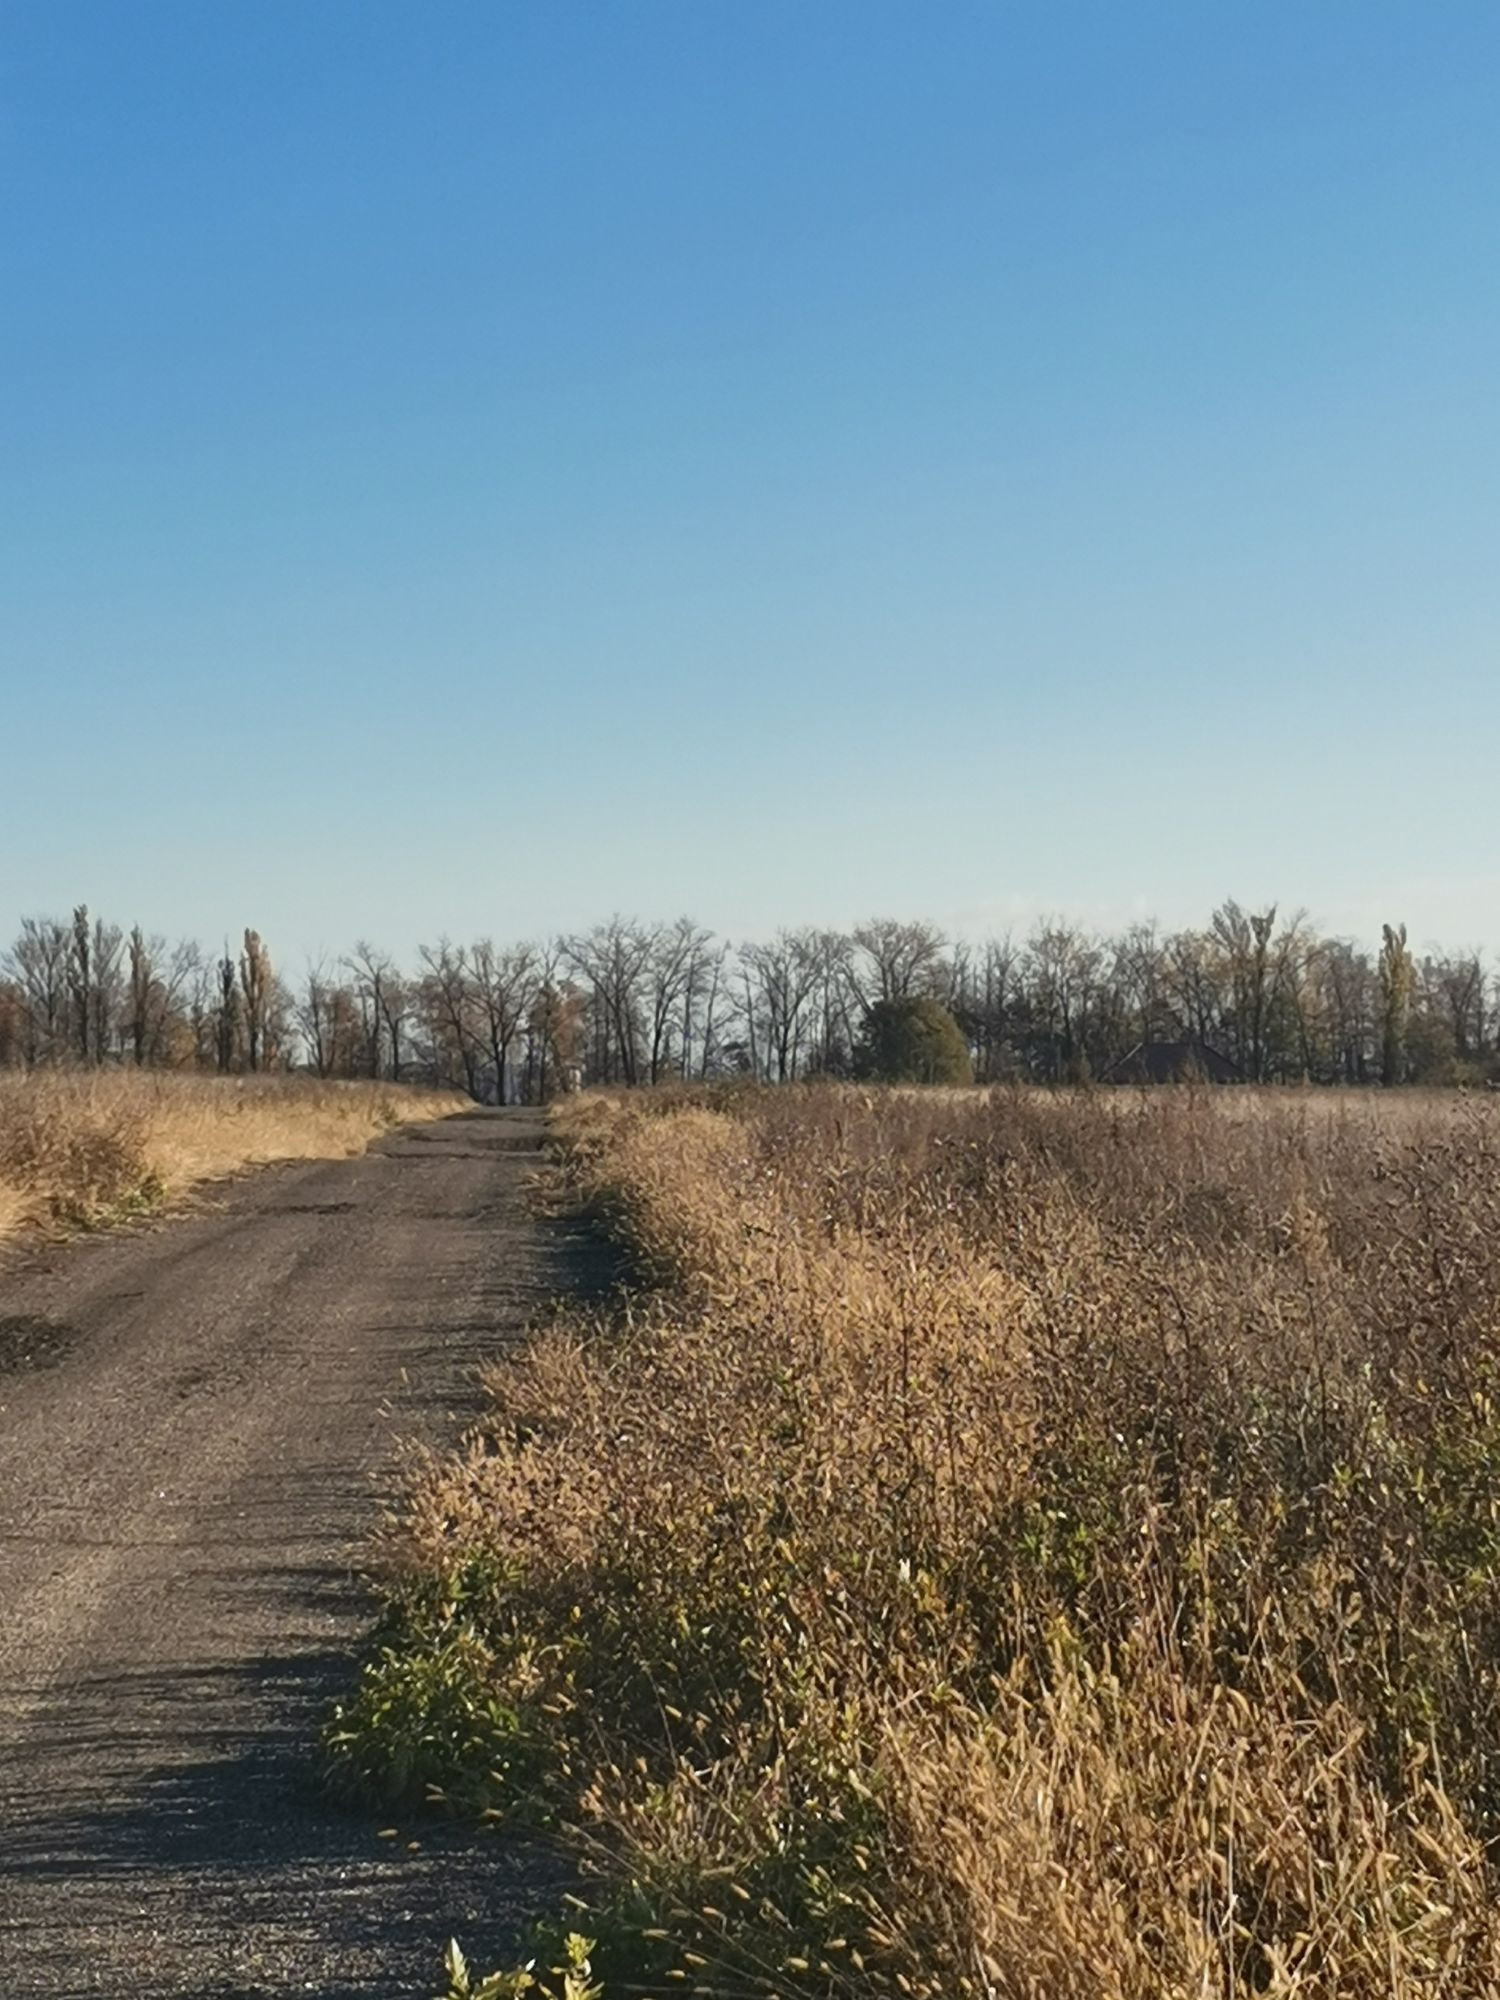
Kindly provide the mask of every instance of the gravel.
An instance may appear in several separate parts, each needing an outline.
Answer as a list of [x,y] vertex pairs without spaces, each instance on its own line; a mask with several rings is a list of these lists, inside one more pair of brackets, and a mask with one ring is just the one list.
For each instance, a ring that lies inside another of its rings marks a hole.
[[0,1983],[7,2000],[192,1996],[408,1996],[436,1991],[445,1939],[457,1932],[474,1964],[500,1963],[565,1880],[542,1849],[420,1817],[382,1820],[331,1806],[317,1791],[312,1744],[330,1701],[347,1686],[372,1607],[362,1557],[396,1473],[399,1438],[451,1439],[475,1406],[475,1365],[521,1333],[541,1304],[587,1271],[585,1248],[528,1216],[520,1183],[540,1158],[542,1123],[534,1112],[478,1112],[399,1132],[356,1161],[264,1169],[149,1230],[92,1238],[52,1250],[0,1276]]

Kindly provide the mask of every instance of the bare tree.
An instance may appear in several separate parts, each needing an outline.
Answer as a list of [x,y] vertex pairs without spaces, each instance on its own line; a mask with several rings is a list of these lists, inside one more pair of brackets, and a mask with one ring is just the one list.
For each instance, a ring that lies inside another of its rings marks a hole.
[[545,1102],[557,1091],[570,1089],[578,1073],[584,1025],[583,999],[579,989],[562,974],[569,957],[561,941],[550,941],[536,954],[526,1026],[525,1096],[528,1102]]
[[22,1017],[18,1039],[27,1063],[54,1062],[65,1056],[69,1027],[69,974],[73,936],[68,926],[56,918],[23,917],[19,937],[4,959],[4,970],[19,992]]
[[945,941],[938,927],[920,921],[910,922],[874,918],[856,927],[852,935],[854,945],[864,954],[865,966],[860,990],[867,1003],[907,999],[927,991],[943,953]]
[[539,957],[536,946],[528,943],[499,948],[488,938],[477,941],[468,953],[478,1014],[494,1073],[495,1102],[503,1106],[509,1099],[508,1080],[512,1050],[531,1016],[542,977],[555,977],[555,950],[551,947]]
[[1327,940],[1319,961],[1323,990],[1323,1006],[1328,1040],[1329,1080],[1353,1084],[1367,1081],[1371,1073],[1376,1018],[1375,979],[1368,956],[1346,940]]
[[1131,1034],[1142,1041],[1173,1038],[1179,1026],[1167,997],[1166,951],[1154,922],[1132,924],[1114,943],[1110,975]]
[[1082,1078],[1088,1068],[1087,1019],[1103,961],[1102,948],[1078,927],[1055,919],[1041,922],[1029,938],[1026,950],[1027,966],[1032,988],[1032,1015],[1040,1036],[1046,1074],[1056,1081]]
[[25,1011],[24,998],[20,986],[12,979],[0,977],[0,1069],[13,1067],[25,1061]]
[[333,987],[324,961],[309,964],[304,978],[303,996],[296,1009],[296,1018],[311,1067],[320,1078],[335,1074],[335,1054]]
[[969,1041],[975,1079],[980,1082],[992,1082],[1002,1073],[1003,1051],[1011,1025],[1010,1014],[1016,986],[1015,975],[1019,954],[1010,936],[985,942],[976,956],[965,947],[956,948],[950,958],[947,1003]]
[[347,964],[355,979],[355,990],[364,1012],[368,1075],[377,1079],[387,1067],[392,1081],[401,1081],[405,1030],[410,1011],[410,996],[399,969],[390,956],[359,939]]
[[685,916],[671,926],[655,930],[646,969],[649,1040],[649,1077],[652,1084],[659,1082],[670,1067],[682,1072],[683,1062],[672,1063],[671,1034],[680,1017],[684,1050],[690,1034],[692,1003],[703,958],[712,935]]
[[368,1001],[362,1017],[361,1004],[350,986],[331,977],[323,960],[307,968],[302,997],[295,1010],[295,1017],[309,1061],[317,1074],[351,1079],[369,1068]]
[[818,932],[780,930],[769,943],[747,945],[740,954],[746,970],[747,1006],[759,1013],[766,1074],[784,1083],[795,1076],[806,1023],[806,1009],[817,987],[822,965]]
[[186,1022],[192,1061],[198,1069],[207,1070],[217,1067],[218,1042],[217,999],[218,961],[200,955],[187,985],[185,997]]
[[91,923],[87,905],[80,905],[73,911],[71,945],[68,963],[68,977],[75,1044],[79,1058],[85,1062],[101,1062],[108,1051],[119,1004],[119,973],[122,938],[119,928],[100,919]]
[[1430,956],[1423,961],[1422,986],[1430,1004],[1441,1013],[1456,1061],[1466,1063],[1481,1055],[1484,1051],[1487,982],[1480,954],[1468,951],[1450,955]]
[[0,1064],[110,1061],[264,1071],[301,1054],[319,1075],[428,1076],[503,1100],[542,1097],[580,1077],[633,1085],[744,1070],[772,1081],[846,1072],[865,1011],[881,998],[939,998],[961,1023],[980,1079],[1023,1073],[1054,1080],[1105,1073],[1138,1042],[1189,1040],[1219,1048],[1255,1080],[1472,1082],[1500,1074],[1500,992],[1476,950],[1413,959],[1403,931],[1391,927],[1379,958],[1349,940],[1317,935],[1302,914],[1244,907],[1227,899],[1204,928],[1163,937],[1148,923],[1099,939],[1066,922],[1043,921],[1026,944],[947,945],[935,926],[876,919],[852,932],[787,928],[733,951],[689,918],[653,925],[620,918],[547,946],[423,946],[417,977],[407,980],[389,954],[361,941],[343,974],[311,965],[293,1004],[256,931],[217,958],[134,927],[127,936],[80,903],[67,921],[29,917],[0,959]]
[[[698,1075],[706,1080],[714,1071],[719,1055],[718,1029],[720,996],[725,984],[725,973],[731,947],[725,942],[707,956],[700,974],[702,1000],[702,1011],[698,1029]],[[688,1075],[689,1036],[684,1030],[684,1077]]]
[[480,1009],[474,979],[467,955],[443,938],[436,949],[421,946],[420,956],[426,969],[420,989],[432,1025],[434,1045],[456,1058],[462,1070],[465,1087],[471,1097],[479,1098],[478,1076],[481,1051],[478,1023]]
[[197,1045],[191,1024],[195,1002],[207,976],[207,966],[200,945],[193,939],[179,938],[162,959],[158,953],[158,970],[152,997],[153,1014],[148,1058],[151,1062],[180,1064],[197,1060]]
[[1267,1076],[1271,1020],[1277,1001],[1285,996],[1287,984],[1303,944],[1305,913],[1297,912],[1276,932],[1277,906],[1273,903],[1261,912],[1247,911],[1230,898],[1212,914],[1212,935],[1223,958],[1232,998],[1231,1024],[1241,1066],[1252,1080],[1261,1081]]
[[849,1073],[857,1032],[856,1017],[863,1016],[864,1006],[856,984],[856,946],[848,935],[825,928],[814,933],[816,1038],[812,1056],[812,1067],[829,1076]]
[[654,953],[658,933],[656,929],[615,916],[589,933],[561,940],[562,955],[593,988],[600,1041],[596,1062],[602,1081],[618,1080],[632,1086],[641,1081],[640,1045],[642,1037],[643,977]]

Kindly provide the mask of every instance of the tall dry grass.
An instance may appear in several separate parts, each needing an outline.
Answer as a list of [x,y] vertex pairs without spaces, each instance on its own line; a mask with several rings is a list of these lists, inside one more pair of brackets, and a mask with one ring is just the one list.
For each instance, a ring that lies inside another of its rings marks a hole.
[[372,1140],[403,1121],[438,1116],[463,1107],[458,1096],[379,1084],[322,1082],[298,1077],[211,1078],[129,1069],[0,1073],[0,1241],[25,1231],[90,1226],[170,1198],[201,1182],[223,1177],[250,1165],[278,1160],[343,1157],[361,1152]]
[[458,1458],[430,1463],[413,1491],[386,1641],[332,1735],[333,1760],[348,1781],[554,1815],[600,1880],[585,1924],[619,1990],[1206,2000],[1255,1993],[1318,2000],[1500,1993],[1500,1401],[1500,1107],[1460,1100],[1184,1093],[1048,1097],[827,1090],[657,1103],[583,1099],[559,1112],[569,1198],[594,1209],[630,1249],[642,1287],[611,1320],[557,1324],[492,1376],[494,1419]]

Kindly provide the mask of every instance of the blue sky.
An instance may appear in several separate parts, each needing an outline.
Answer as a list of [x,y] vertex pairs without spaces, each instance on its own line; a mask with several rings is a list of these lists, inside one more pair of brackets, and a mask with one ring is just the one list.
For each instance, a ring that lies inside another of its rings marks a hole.
[[1201,920],[1224,895],[1297,904],[1351,933],[1404,917],[1417,942],[1500,943],[1500,848],[1493,797],[1500,708],[1500,8],[1352,0],[1202,6],[726,0],[393,6],[374,0],[11,0],[0,13],[0,921],[84,899],[124,921],[212,937],[255,923],[286,962],[365,933],[405,952],[421,937],[568,929],[614,910],[693,914],[734,936],[793,922],[925,913],[977,935],[1062,909],[1094,922]]

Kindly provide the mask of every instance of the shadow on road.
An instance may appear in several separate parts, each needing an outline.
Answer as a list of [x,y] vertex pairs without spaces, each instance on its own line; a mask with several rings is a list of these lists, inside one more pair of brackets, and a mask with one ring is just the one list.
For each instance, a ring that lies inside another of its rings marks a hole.
[[[443,1942],[456,1929],[476,1959],[498,1962],[510,1953],[567,1879],[534,1844],[523,1851],[437,1818],[400,1819],[397,1839],[384,1838],[371,1815],[342,1809],[318,1790],[311,1744],[330,1703],[349,1685],[351,1658],[342,1651],[180,1672],[120,1673],[74,1682],[52,1724],[32,1729],[8,1761],[5,1791],[19,1798],[44,1785],[54,1789],[18,1818],[7,1798],[0,1931],[7,1995],[112,1992],[107,1968],[90,1964],[92,1935],[107,1924],[110,1968],[131,1967],[133,2000],[184,1993],[262,1997],[296,1990],[339,2000],[433,1990]],[[47,1963],[28,1970],[7,1908],[32,1884],[65,1890],[68,1927],[50,1939]],[[190,1957],[180,1958],[169,1942],[185,1909],[192,1911]],[[0,1704],[22,1691],[6,1686]]]

